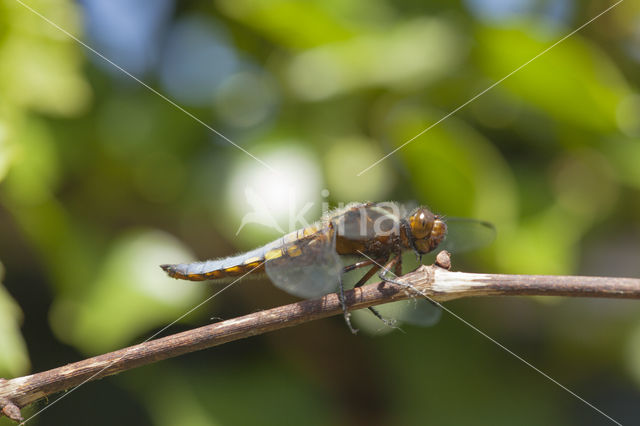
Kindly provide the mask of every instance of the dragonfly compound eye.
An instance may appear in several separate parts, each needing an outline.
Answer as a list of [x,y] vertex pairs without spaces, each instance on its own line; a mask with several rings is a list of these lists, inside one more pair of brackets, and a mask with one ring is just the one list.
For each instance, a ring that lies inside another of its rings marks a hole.
[[445,238],[447,231],[447,227],[444,221],[439,219],[435,219],[431,233],[431,239],[433,243],[433,249]]
[[447,226],[443,221],[436,217],[431,223],[430,229],[430,233],[425,237],[421,239],[416,239],[414,242],[416,249],[421,253],[427,253],[435,249],[444,239],[446,235],[447,230]]
[[423,208],[419,208],[409,219],[409,223],[411,230],[412,236],[416,239],[420,240],[428,237],[432,230],[434,223],[435,217],[433,213],[427,209]]

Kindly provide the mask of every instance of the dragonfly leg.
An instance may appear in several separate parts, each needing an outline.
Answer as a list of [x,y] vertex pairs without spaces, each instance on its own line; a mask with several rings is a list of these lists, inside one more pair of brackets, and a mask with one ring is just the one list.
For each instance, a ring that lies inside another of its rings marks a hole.
[[396,276],[401,276],[402,274],[402,258],[401,253],[400,253],[396,255],[397,260],[398,259],[395,264],[394,272]]
[[338,294],[340,303],[343,311],[344,320],[352,334],[357,334],[358,329],[354,329],[351,323],[350,318],[351,314],[348,312],[344,294],[344,286],[343,281],[341,276],[339,279],[339,290]]
[[354,270],[360,268],[374,264],[376,262],[373,260],[364,260],[347,266],[343,268],[343,274]]
[[[353,328],[351,324],[350,317],[350,313],[348,312],[344,295],[344,287],[343,282],[340,276],[339,285],[339,298],[343,311],[344,318],[347,325],[352,333],[356,334],[358,330]],[[354,270],[363,267],[373,264],[373,260],[366,260],[350,265],[343,268],[343,274]],[[374,274],[378,267],[376,265],[376,269],[363,281],[365,282]],[[362,278],[356,286],[362,285]],[[369,274],[370,270],[367,274]]]
[[[354,286],[354,288],[360,287],[368,281],[368,280],[382,267],[378,265],[382,262],[377,262]],[[382,315],[378,310],[373,307],[368,307],[368,310],[371,312],[386,325],[393,328],[397,328],[397,322],[392,319],[388,319],[382,316]],[[372,260],[371,263],[375,263]]]
[[[379,262],[369,259],[344,267],[343,273],[349,272],[359,268],[365,267],[371,265],[373,265],[361,279],[355,284],[354,288],[362,286],[365,283],[380,269]],[[347,310],[344,294],[344,286],[341,278],[340,277],[339,288],[339,297],[343,310],[343,314],[346,322],[351,332],[356,334],[358,330],[353,328],[350,321],[350,315]],[[375,314],[379,318],[388,325],[388,320],[383,319],[381,315],[372,307],[367,308]]]
[[381,321],[387,326],[402,331],[402,330],[399,326],[398,328],[398,323],[395,319],[385,318],[378,310],[373,307],[368,307],[369,311],[371,312]]
[[[389,262],[384,265],[378,275],[380,279],[386,282],[391,282],[388,278],[383,277],[390,272],[392,267],[394,270],[394,275],[397,276],[398,272],[401,272],[400,268],[401,268],[401,257],[399,253],[395,253]],[[400,265],[399,269],[398,265]]]
[[[379,311],[373,307],[367,308],[379,319],[386,325],[393,328],[398,329],[402,331],[397,325],[397,321],[395,319],[391,319],[383,317]],[[401,275],[402,271],[402,259],[400,255],[399,255],[395,264],[394,272],[396,276]],[[376,270],[380,269],[379,266]]]
[[354,286],[354,288],[360,287],[366,283],[380,268],[381,267],[377,265],[379,264],[374,264],[370,270],[365,273],[365,274]]
[[[372,265],[372,266],[360,279],[354,286],[354,288],[360,287],[366,283],[372,276],[382,268],[382,264],[387,259],[381,259],[375,260],[369,259],[347,266],[343,269],[343,273],[349,272],[356,269]],[[340,300],[343,310],[345,321],[354,335],[358,330],[353,328],[350,321],[350,315],[347,311],[344,296],[344,287],[340,279],[339,294]],[[384,266],[385,273],[390,271],[388,269],[393,267],[396,275],[401,274],[402,262],[400,255],[396,255],[393,259]],[[367,308],[387,326],[394,328],[398,328],[396,320],[386,318],[377,310],[373,307]],[[390,279],[384,278],[381,271],[379,275],[382,281],[396,283]],[[416,288],[412,289],[419,294],[421,294]],[[406,287],[408,286],[403,283],[397,283]]]
[[[364,261],[345,267],[345,272],[347,272],[364,266],[373,265],[367,272],[354,286],[354,288],[360,287],[366,283],[381,267],[381,264],[387,259],[380,259],[379,261],[369,260]],[[386,318],[376,309],[373,307],[368,307],[369,311],[371,312],[387,326],[394,328],[398,328],[395,320]]]
[[390,268],[394,267],[396,278],[399,272],[397,265],[401,263],[401,255],[397,253],[393,259],[386,264],[378,274],[379,278],[384,281],[404,287],[409,289],[417,295],[423,297],[428,301],[435,306],[439,307],[437,303],[427,296],[421,291],[412,285],[408,283],[401,282],[397,280],[392,278],[388,278],[386,275],[390,272]]

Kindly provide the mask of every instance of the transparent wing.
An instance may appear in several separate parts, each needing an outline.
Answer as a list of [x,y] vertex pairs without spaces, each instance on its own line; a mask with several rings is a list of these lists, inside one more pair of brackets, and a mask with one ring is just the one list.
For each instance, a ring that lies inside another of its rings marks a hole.
[[309,298],[318,297],[333,291],[337,288],[342,270],[342,262],[335,249],[335,242],[334,233],[327,229],[305,238],[285,243],[280,247],[281,253],[279,257],[268,260],[265,266],[266,273],[275,286],[293,295],[303,298]]
[[394,319],[402,323],[426,327],[436,324],[440,319],[442,310],[427,300],[422,298],[417,297],[415,298],[377,306],[376,309],[386,318]]
[[[377,306],[376,307],[385,318],[394,319],[402,323],[420,326],[431,326],[437,323],[441,316],[441,309],[419,295],[416,295],[410,299]],[[412,251],[407,251],[402,256],[403,273],[417,269],[420,264]]]
[[487,246],[493,242],[496,236],[496,231],[494,226],[488,222],[466,218],[448,218],[445,220],[447,227],[447,234],[445,240],[439,244],[435,251],[446,250],[452,253],[460,253],[475,250]]
[[333,225],[338,235],[351,239],[360,240],[365,240],[398,231],[400,219],[406,215],[406,210],[402,205],[394,202],[382,202],[378,203],[361,204],[349,206],[344,211],[336,212],[328,218]]
[[[409,324],[426,327],[431,326],[437,323],[441,316],[441,309],[421,297],[417,295],[411,299],[374,306],[375,309],[379,311],[384,318],[397,321],[399,325],[403,324]],[[347,273],[343,275],[343,280],[346,288],[350,288],[354,283],[358,281],[367,270],[367,268],[362,268]],[[413,252],[407,252],[403,254],[403,272],[414,270],[420,265]],[[381,281],[376,273],[366,284]],[[346,263],[353,263],[359,259],[353,258],[352,261]]]
[[[449,218],[446,220],[447,226],[447,235],[445,240],[438,246],[434,252],[444,249],[454,253],[466,252],[487,246],[495,239],[496,231],[493,225],[487,222],[465,218]],[[408,300],[396,302],[379,306],[378,310],[386,317],[395,319],[401,322],[419,326],[431,326],[438,322],[441,316],[441,309],[426,299],[418,296]],[[403,267],[404,271],[414,270],[419,264],[412,253],[406,253],[403,257]]]

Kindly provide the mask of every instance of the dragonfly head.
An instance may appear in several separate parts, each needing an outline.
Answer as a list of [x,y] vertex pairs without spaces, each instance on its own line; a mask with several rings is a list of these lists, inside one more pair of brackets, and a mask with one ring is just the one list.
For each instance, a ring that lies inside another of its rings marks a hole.
[[440,242],[445,238],[447,230],[446,225],[439,216],[435,215],[429,210],[423,207],[419,207],[408,219],[410,234],[409,238],[413,240],[409,243],[419,254],[427,253],[435,249]]

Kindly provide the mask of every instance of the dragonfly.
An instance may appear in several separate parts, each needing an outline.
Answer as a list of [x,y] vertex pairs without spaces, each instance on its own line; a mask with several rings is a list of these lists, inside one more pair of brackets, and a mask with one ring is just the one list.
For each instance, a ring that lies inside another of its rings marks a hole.
[[[307,298],[319,297],[337,290],[346,323],[353,334],[358,331],[351,326],[350,315],[345,304],[343,275],[354,270],[369,267],[353,287],[360,287],[376,274],[384,281],[403,285],[388,276],[391,271],[397,276],[402,275],[402,255],[406,252],[413,252],[418,259],[439,247],[454,252],[465,251],[492,240],[495,230],[491,224],[471,219],[447,220],[423,206],[411,209],[398,202],[362,203],[352,203],[342,208],[325,213],[318,222],[288,234],[272,242],[248,252],[221,259],[190,263],[161,265],[162,269],[173,278],[195,281],[228,279],[251,273],[265,273],[275,286],[297,297]],[[396,313],[403,321],[420,325],[427,325],[439,316],[439,309],[431,303],[415,304],[405,315]],[[395,320],[388,320],[376,309],[372,307],[368,309],[388,325],[393,325]],[[345,263],[346,259],[355,261]]]

